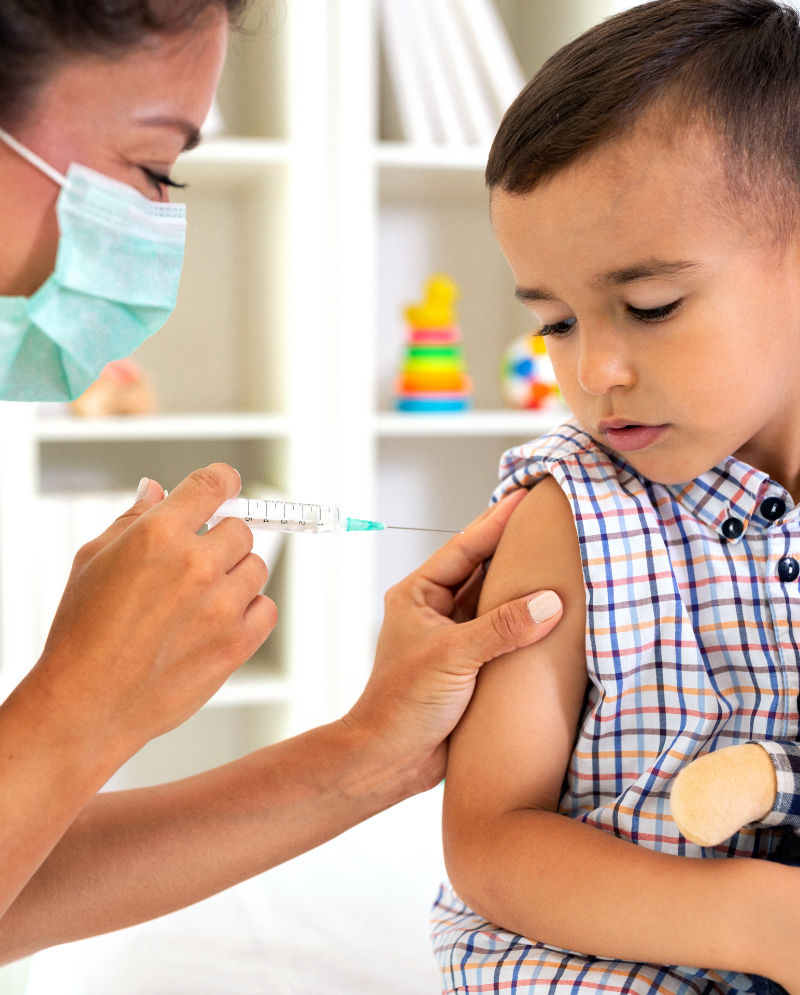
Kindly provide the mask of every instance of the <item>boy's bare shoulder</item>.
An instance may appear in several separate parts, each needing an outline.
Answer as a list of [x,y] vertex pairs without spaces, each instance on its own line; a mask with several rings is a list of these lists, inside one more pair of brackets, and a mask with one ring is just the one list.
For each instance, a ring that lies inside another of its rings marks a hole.
[[[577,732],[588,677],[586,665],[586,602],[578,538],[569,502],[553,478],[546,478],[521,502],[512,515],[486,577],[479,612],[487,611],[504,601],[546,590],[556,590],[565,606],[562,621],[543,639],[487,664],[481,669],[473,699],[461,722],[451,737],[445,797],[445,835],[451,844],[464,843],[476,821],[516,808],[536,806],[555,812]],[[460,869],[456,860],[450,874]]]
[[488,572],[479,608],[480,613],[539,589],[555,590],[562,598],[567,610],[568,602],[579,603],[581,610],[585,612],[585,599],[579,540],[569,502],[558,483],[551,477],[546,477],[530,491],[510,519]]

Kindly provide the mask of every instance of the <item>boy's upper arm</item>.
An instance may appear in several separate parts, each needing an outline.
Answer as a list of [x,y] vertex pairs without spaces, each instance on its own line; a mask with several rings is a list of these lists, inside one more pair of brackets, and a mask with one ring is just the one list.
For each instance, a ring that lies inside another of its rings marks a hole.
[[564,603],[563,619],[553,632],[540,642],[484,665],[469,709],[451,738],[445,797],[445,840],[449,847],[476,822],[522,808],[556,809],[573,746],[587,683],[585,648],[585,596],[579,545],[571,509],[557,482],[547,477],[521,503],[510,520],[486,578],[479,614],[534,590],[555,589]]

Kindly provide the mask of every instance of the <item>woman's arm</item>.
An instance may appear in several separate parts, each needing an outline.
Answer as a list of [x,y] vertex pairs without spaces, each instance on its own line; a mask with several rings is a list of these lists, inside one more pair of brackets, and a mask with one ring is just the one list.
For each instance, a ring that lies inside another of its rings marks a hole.
[[[100,537],[79,551],[42,655],[35,667],[0,707],[0,915],[4,914],[85,805],[121,764],[152,738],[177,726],[197,710],[262,643],[277,620],[274,604],[258,593],[266,581],[265,563],[252,553],[252,535],[243,523],[228,520],[202,537],[195,533],[223,501],[238,494],[241,484],[236,471],[220,463],[190,475],[165,501],[159,485],[145,481],[145,496]],[[15,625],[16,619],[3,619],[3,625]]]
[[562,623],[545,641],[487,665],[482,672],[473,701],[452,739],[445,791],[444,836],[448,872],[459,896],[486,919],[519,934],[563,948],[635,962],[689,965],[767,975],[800,993],[800,954],[798,944],[800,871],[755,860],[688,859],[650,851],[556,813],[563,780],[575,739],[587,679],[585,655],[585,597],[577,536],[567,500],[554,480],[545,480],[522,503],[506,529],[484,586],[484,610],[522,589],[545,583],[559,592],[566,607]]
[[[85,805],[85,798],[110,776],[108,730],[94,728],[72,712],[63,717],[46,696],[20,692],[0,712],[0,742],[11,749],[12,769],[0,768],[2,885],[14,881],[21,892],[0,922],[0,961],[8,961],[53,944],[127,926],[188,905],[307,850],[402,799],[437,784],[444,772],[448,735],[468,704],[479,668],[488,659],[541,638],[559,622],[559,602],[538,624],[530,615],[526,597],[458,626],[449,617],[457,601],[454,591],[494,549],[520,495],[509,499],[456,537],[388,595],[386,617],[370,682],[352,712],[340,721],[260,751],[237,762],[184,781],[144,790],[102,794]],[[160,703],[141,698],[139,719],[152,723]]]
[[356,823],[433,784],[436,774],[429,764],[405,770],[358,727],[340,721],[254,753],[238,761],[185,780],[145,789],[98,794],[85,808],[0,921],[0,963],[18,959],[44,947],[125,927],[185,907],[321,844]]

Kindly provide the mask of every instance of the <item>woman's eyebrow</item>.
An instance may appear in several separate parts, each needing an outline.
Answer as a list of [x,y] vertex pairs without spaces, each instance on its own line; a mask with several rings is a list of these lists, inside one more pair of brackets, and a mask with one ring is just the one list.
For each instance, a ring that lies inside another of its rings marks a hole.
[[186,152],[196,147],[200,143],[201,137],[200,131],[194,124],[183,118],[157,117],[150,117],[137,120],[137,124],[153,127],[170,127],[183,132],[186,137],[186,140],[182,151]]

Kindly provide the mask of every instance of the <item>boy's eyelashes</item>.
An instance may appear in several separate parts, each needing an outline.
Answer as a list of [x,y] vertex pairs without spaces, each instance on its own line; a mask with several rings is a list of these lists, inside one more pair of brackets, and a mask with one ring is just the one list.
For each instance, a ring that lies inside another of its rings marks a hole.
[[555,335],[563,335],[570,331],[577,322],[577,318],[569,318],[553,324],[542,324],[536,333],[540,336]]
[[[651,323],[663,321],[670,317],[679,309],[683,302],[683,297],[668,304],[649,309],[637,308],[629,304],[625,306],[626,313],[638,321]],[[571,317],[556,323],[541,325],[537,332],[538,336],[557,335],[566,335],[576,324],[578,319]]]
[[675,301],[655,308],[647,309],[637,308],[631,305],[626,305],[626,310],[628,314],[640,321],[651,322],[656,322],[661,321],[669,317],[677,311],[683,302],[683,298],[680,298]]

